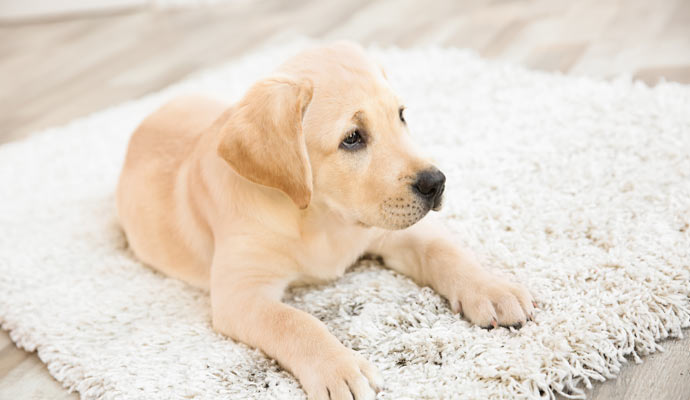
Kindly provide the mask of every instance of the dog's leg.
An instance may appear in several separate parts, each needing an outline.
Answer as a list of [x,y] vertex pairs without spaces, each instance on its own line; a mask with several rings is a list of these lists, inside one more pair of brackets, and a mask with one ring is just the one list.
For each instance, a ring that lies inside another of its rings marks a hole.
[[275,268],[267,269],[256,268],[262,261],[252,257],[250,266],[246,257],[234,256],[230,259],[216,258],[212,267],[211,293],[213,328],[232,338],[264,351],[297,377],[310,399],[359,399],[374,399],[375,393],[382,383],[382,379],[374,366],[358,354],[342,345],[317,318],[285,304],[279,300],[288,281],[285,276],[277,275]]
[[369,252],[381,255],[387,266],[408,276],[421,285],[428,285],[447,298],[453,311],[462,313],[472,322],[482,327],[511,326],[520,326],[533,316],[534,304],[531,294],[522,285],[511,282],[505,278],[485,270],[472,252],[459,246],[441,223],[428,217],[411,227],[400,231],[388,231],[372,243]]

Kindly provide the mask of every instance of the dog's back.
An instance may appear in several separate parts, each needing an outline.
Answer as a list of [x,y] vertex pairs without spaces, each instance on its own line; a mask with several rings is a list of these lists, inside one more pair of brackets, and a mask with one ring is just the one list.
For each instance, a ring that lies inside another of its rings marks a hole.
[[176,186],[187,184],[179,178],[184,161],[194,149],[204,130],[210,126],[226,108],[225,104],[200,96],[186,96],[171,101],[147,117],[132,135],[117,190],[117,205],[119,216],[130,246],[139,258],[149,265],[165,273],[185,280],[198,286],[207,286],[207,271],[209,260],[199,260],[198,251],[193,251],[188,235],[179,229],[179,219],[191,216],[178,215],[187,212],[174,205],[180,203],[173,200],[177,192],[188,192],[184,190],[176,190]]

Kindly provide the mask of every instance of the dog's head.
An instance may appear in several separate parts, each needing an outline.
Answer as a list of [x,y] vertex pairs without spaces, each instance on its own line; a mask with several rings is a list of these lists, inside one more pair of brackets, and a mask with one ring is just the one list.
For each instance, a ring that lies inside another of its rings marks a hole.
[[366,226],[376,226],[389,229],[402,229],[415,223],[430,210],[440,210],[446,176],[417,154],[411,141],[404,116],[404,106],[389,86],[383,70],[368,58],[360,47],[347,43],[338,43],[331,46],[306,51],[294,57],[280,68],[280,75],[260,81],[250,89],[224,127],[219,153],[239,174],[254,182],[279,189],[289,196],[299,208],[306,208],[313,202],[323,203],[343,216]]

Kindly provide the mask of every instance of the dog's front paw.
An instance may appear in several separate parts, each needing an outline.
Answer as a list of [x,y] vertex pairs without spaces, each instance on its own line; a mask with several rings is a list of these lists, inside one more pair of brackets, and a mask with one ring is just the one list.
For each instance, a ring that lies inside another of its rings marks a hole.
[[301,383],[310,400],[367,400],[375,398],[383,383],[382,377],[376,368],[370,362],[351,350],[345,349],[334,356],[325,357],[307,367],[300,377]]
[[493,275],[466,285],[461,292],[457,294],[456,299],[449,299],[453,310],[462,314],[473,323],[485,328],[495,328],[499,326],[511,326],[519,328],[524,325],[526,321],[534,318],[534,309],[536,305],[529,291],[522,285],[510,281],[502,277]]

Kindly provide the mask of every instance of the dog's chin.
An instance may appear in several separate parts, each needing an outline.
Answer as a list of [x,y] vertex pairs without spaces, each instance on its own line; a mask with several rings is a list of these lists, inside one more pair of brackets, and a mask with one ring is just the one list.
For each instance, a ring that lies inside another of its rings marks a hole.
[[443,195],[435,200],[433,204],[423,207],[423,209],[415,218],[411,219],[409,217],[398,219],[387,219],[381,224],[376,224],[378,227],[390,230],[399,230],[407,228],[417,223],[423,218],[431,211],[437,212],[441,210],[443,206]]
[[401,230],[412,226],[421,220],[425,216],[427,215],[430,210],[428,207],[426,210],[414,216],[408,216],[401,218],[382,218],[372,223],[367,223],[359,220],[359,224],[364,227],[375,227],[384,229],[389,230]]
[[399,230],[407,228],[417,223],[431,211],[438,211],[442,208],[443,202],[443,195],[432,202],[424,201],[418,198],[407,199],[403,198],[390,198],[384,201],[379,208],[378,212],[373,215],[365,212],[357,213],[355,219],[358,226],[365,228],[370,228],[375,227],[390,230]]

